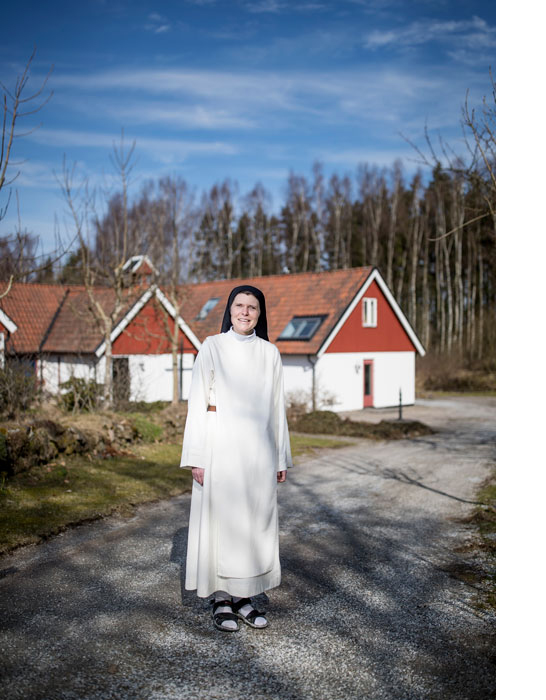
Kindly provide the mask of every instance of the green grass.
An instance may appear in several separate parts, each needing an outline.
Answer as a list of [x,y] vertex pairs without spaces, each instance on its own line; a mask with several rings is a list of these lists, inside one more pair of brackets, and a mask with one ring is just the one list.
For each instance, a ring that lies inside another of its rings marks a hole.
[[132,414],[128,413],[127,417],[132,425],[136,430],[140,438],[145,442],[150,443],[160,439],[163,431],[161,427],[140,413],[134,413]]
[[21,545],[34,543],[59,532],[71,525],[106,516],[116,512],[129,514],[134,505],[170,497],[191,489],[191,474],[186,470],[179,470],[180,446],[155,444],[135,446],[132,454],[127,453],[108,459],[90,458],[86,456],[74,456],[43,466],[36,467],[5,482],[0,490],[0,554]]
[[[132,446],[131,451],[106,459],[83,455],[75,455],[56,460],[48,465],[39,466],[6,480],[4,474],[0,479],[0,555],[22,545],[36,543],[73,525],[107,516],[114,513],[129,515],[137,504],[169,498],[191,489],[191,471],[179,469],[181,445],[151,443]],[[292,453],[296,458],[323,448],[343,447],[352,443],[342,440],[295,434],[291,436]]]
[[326,448],[340,448],[355,444],[350,441],[328,437],[321,437],[317,435],[303,435],[295,433],[290,434],[292,456],[295,458],[312,453],[318,450]]

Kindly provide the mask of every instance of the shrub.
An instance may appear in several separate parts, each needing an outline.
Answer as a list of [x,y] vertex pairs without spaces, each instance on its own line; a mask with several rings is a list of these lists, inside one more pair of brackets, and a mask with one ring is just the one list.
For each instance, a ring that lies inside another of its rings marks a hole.
[[15,417],[18,413],[28,410],[39,395],[39,386],[32,365],[18,362],[7,362],[4,368],[0,367],[0,414],[5,414],[11,418]]
[[82,378],[72,377],[61,385],[62,393],[60,399],[61,404],[65,410],[73,412],[82,411],[89,411],[97,408],[102,398],[104,385],[98,383],[93,380],[88,381]]

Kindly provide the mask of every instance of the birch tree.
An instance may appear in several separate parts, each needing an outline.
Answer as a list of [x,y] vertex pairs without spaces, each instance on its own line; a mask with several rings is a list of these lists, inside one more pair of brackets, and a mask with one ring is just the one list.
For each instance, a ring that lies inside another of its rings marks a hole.
[[[85,180],[76,183],[76,167],[68,168],[65,161],[59,182],[79,242],[82,259],[83,281],[89,302],[89,307],[93,318],[103,337],[105,346],[104,393],[104,407],[110,409],[114,404],[113,384],[112,332],[121,312],[128,300],[125,281],[124,267],[128,260],[137,251],[129,249],[128,189],[133,166],[134,142],[127,148],[122,132],[120,143],[113,146],[112,160],[120,186],[119,206],[112,218],[111,237],[111,255],[106,266],[98,263],[93,253],[90,231],[90,218],[93,214],[94,223],[99,222],[94,205],[95,199]],[[105,295],[98,292],[101,285],[106,285],[111,289],[113,294]]]

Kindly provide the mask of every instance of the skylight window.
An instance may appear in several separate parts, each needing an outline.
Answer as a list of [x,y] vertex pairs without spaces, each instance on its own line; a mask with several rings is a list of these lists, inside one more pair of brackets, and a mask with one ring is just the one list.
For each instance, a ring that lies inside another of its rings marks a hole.
[[215,307],[219,300],[219,297],[210,298],[204,305],[195,319],[197,320],[204,320],[212,309]]
[[305,317],[293,317],[284,329],[278,339],[279,340],[310,340],[320,326],[325,317],[323,316],[307,316]]

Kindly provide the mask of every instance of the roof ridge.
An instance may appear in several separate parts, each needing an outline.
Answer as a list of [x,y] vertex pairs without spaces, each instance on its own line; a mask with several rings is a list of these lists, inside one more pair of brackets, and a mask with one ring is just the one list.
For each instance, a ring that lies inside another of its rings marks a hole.
[[331,270],[309,271],[293,273],[278,273],[269,275],[255,276],[243,278],[230,278],[210,280],[199,282],[186,282],[176,286],[183,287],[191,287],[209,284],[216,284],[222,282],[230,282],[234,283],[239,282],[243,284],[247,283],[251,280],[262,280],[281,278],[285,279],[297,277],[300,278],[305,276],[329,274],[330,275],[360,271],[361,272],[373,269],[374,265],[361,266]]

